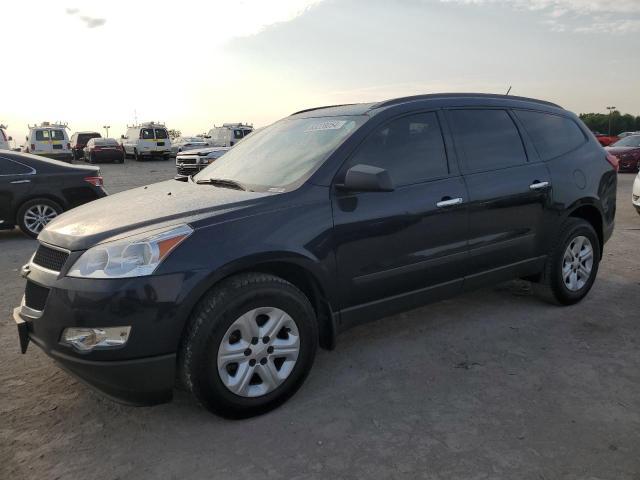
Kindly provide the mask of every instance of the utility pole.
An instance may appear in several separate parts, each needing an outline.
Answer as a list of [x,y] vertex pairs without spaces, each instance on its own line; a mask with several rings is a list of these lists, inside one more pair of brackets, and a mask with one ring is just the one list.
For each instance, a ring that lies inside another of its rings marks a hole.
[[109,131],[110,125],[103,125],[103,127],[106,131],[106,138],[109,138]]
[[609,112],[609,120],[608,135],[611,136],[612,128],[612,115],[616,108],[615,106],[607,106],[606,108]]

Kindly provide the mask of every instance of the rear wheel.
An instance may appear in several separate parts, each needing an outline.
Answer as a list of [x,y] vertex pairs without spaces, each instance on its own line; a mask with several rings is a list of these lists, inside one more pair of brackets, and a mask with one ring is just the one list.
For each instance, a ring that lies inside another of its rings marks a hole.
[[561,228],[558,240],[547,260],[542,281],[542,292],[546,298],[562,305],[575,304],[584,298],[590,290],[596,278],[600,259],[600,241],[592,225],[583,219],[577,218],[568,218]]
[[138,153],[137,149],[134,148],[134,160],[139,162],[140,160],[141,162],[142,158]]
[[19,209],[17,215],[17,223],[22,231],[27,235],[35,239],[46,225],[63,211],[62,207],[57,203],[47,199],[34,199],[23,204]]
[[304,381],[313,363],[318,337],[315,313],[306,296],[290,283],[278,277],[259,273],[250,273],[231,277],[210,291],[201,301],[191,318],[181,345],[179,364],[182,382],[206,409],[226,417],[243,418],[260,414],[277,407],[295,393]]

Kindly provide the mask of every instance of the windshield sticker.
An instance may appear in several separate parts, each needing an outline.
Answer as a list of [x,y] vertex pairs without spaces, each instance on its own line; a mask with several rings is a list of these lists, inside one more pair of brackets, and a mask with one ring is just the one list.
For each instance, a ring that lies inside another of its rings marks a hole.
[[303,133],[318,131],[331,130],[336,130],[342,128],[347,122],[344,120],[335,120],[331,121],[326,121],[315,123],[309,126]]

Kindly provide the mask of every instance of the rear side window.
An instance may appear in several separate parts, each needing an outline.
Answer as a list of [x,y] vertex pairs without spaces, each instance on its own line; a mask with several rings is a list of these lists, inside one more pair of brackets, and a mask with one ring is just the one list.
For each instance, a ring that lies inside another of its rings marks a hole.
[[465,171],[486,171],[525,164],[527,159],[522,140],[515,124],[507,112],[503,110],[452,110],[450,114],[452,121],[452,126],[457,147],[462,150],[465,162]]
[[140,138],[145,139],[154,139],[154,133],[153,129],[147,128],[141,130]]
[[35,135],[36,137],[36,141],[45,141],[50,139],[50,135],[48,130],[36,130]]
[[582,131],[575,122],[570,119],[561,116],[531,111],[515,111],[518,118],[522,123],[542,160],[548,160],[560,156],[573,150],[586,142],[586,138]]
[[166,130],[164,129],[155,129],[156,140],[157,139],[166,139],[168,138],[168,134]]
[[449,173],[445,147],[438,119],[434,112],[410,115],[394,120],[376,129],[365,141],[358,151],[350,160],[348,166],[353,166],[359,164],[365,164],[387,169],[395,185],[399,186],[417,183],[445,176]]
[[32,169],[29,167],[20,163],[12,161],[8,159],[4,158],[0,158],[0,175],[18,175],[31,173]]

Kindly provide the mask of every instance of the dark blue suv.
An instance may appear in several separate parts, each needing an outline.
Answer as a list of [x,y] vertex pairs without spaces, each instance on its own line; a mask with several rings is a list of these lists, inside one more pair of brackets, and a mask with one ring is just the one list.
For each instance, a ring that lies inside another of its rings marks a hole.
[[27,280],[24,300],[14,313],[23,349],[33,342],[68,370],[113,398],[138,404],[150,404],[169,400],[177,378],[205,407],[226,417],[247,417],[280,405],[300,387],[313,362],[317,346],[333,348],[337,334],[350,326],[412,308],[466,291],[517,277],[540,283],[547,297],[564,306],[580,301],[592,287],[605,244],[613,231],[616,202],[616,163],[575,115],[552,103],[525,98],[475,94],[442,94],[401,98],[379,103],[323,107],[301,111],[256,132],[198,174],[183,181],[172,180],[116,194],[59,216],[42,231],[35,255],[22,271]]

